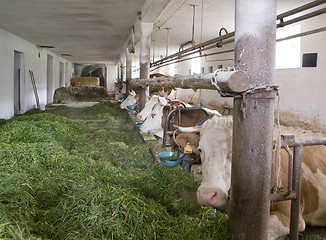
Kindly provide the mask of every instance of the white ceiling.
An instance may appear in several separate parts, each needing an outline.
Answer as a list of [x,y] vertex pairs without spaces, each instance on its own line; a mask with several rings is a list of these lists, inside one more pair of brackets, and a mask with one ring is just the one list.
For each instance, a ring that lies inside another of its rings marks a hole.
[[[116,0],[0,0],[0,27],[21,37],[37,45],[49,45],[55,47],[51,51],[59,55],[66,53],[73,55],[65,58],[76,63],[84,63],[107,62],[117,63],[130,35],[130,30],[137,22],[137,13],[144,8],[144,4],[149,2],[154,8],[156,3],[161,13],[154,23],[152,39],[156,49],[166,49],[167,30],[164,28],[171,28],[169,40],[169,54],[177,51],[181,43],[192,40],[192,26],[193,8],[191,4],[196,4],[195,25],[195,42],[205,41],[218,36],[219,28],[225,27],[229,32],[234,31],[234,0],[164,0],[169,3],[166,7],[162,5],[163,0]],[[278,0],[278,14],[311,1],[305,0]]]
[[123,46],[130,33],[130,29],[137,19],[137,12],[141,10],[145,0],[0,0],[0,27],[9,31],[37,45],[50,45],[56,48],[49,50],[59,55],[66,53],[73,55],[66,58],[75,62],[102,62],[115,61],[119,56]]

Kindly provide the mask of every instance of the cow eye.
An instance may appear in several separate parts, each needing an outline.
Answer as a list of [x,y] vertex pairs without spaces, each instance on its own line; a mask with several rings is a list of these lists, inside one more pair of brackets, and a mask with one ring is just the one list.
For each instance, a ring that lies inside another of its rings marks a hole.
[[198,150],[201,154],[202,151],[201,148],[198,148]]
[[152,118],[156,117],[155,116],[155,114],[152,114]]

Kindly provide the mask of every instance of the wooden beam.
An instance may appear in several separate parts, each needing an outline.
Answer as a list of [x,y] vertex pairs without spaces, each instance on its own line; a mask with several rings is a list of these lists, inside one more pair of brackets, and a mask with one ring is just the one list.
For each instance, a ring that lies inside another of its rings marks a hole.
[[181,88],[197,90],[198,89],[215,89],[215,91],[217,87],[226,92],[233,93],[237,93],[245,91],[250,89],[250,85],[249,80],[247,74],[243,71],[217,71],[214,73],[199,75],[180,76],[168,77],[156,77],[149,79],[135,79],[131,80],[130,84],[132,88],[140,87],[144,88],[148,86],[153,87],[161,87],[168,86],[174,88]]

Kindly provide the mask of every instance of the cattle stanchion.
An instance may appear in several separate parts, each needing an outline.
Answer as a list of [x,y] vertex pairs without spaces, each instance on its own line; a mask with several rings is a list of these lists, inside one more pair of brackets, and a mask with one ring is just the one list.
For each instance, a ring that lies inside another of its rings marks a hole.
[[[271,201],[274,202],[291,200],[291,207],[290,230],[290,240],[298,240],[299,232],[299,213],[300,209],[301,187],[301,174],[302,156],[303,146],[320,145],[326,145],[326,138],[300,139],[296,140],[294,135],[281,135],[282,142],[281,147],[287,150],[289,156],[288,169],[288,188],[286,192],[275,192],[271,193]],[[288,149],[292,147],[294,148],[294,154]]]
[[171,129],[173,125],[176,125],[181,126],[181,113],[187,111],[200,111],[205,113],[206,117],[209,116],[209,115],[205,109],[198,107],[184,107],[180,108],[177,108],[171,111],[168,115],[164,126],[164,130],[163,137],[162,146],[163,148],[167,147],[167,139],[168,135],[172,135],[173,133],[173,131],[169,131],[170,127]]

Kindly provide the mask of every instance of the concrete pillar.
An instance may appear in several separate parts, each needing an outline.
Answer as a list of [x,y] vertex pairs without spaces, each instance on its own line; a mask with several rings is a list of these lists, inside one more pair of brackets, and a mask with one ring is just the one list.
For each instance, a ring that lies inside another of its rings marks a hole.
[[120,81],[123,82],[125,77],[125,75],[124,68],[125,68],[122,62],[120,64]]
[[107,71],[105,72],[107,73],[106,80],[106,90],[111,93],[114,93],[115,89],[115,85],[116,79],[118,75],[117,74],[117,66],[112,64],[106,64]]
[[126,86],[126,92],[128,95],[130,88],[130,82],[132,78],[132,60],[131,55],[128,50],[128,47],[126,50],[126,83],[127,81]]
[[[150,49],[151,35],[153,28],[153,23],[147,23],[141,22],[140,24],[141,28],[140,47],[140,79],[148,79],[150,75]],[[144,108],[146,101],[146,89],[140,87],[139,90],[139,110],[141,110]]]
[[[245,98],[239,97],[234,97],[233,136],[232,175],[229,211],[230,223],[230,229],[235,240],[263,240],[268,239],[268,226],[270,203],[270,185],[272,162],[274,110],[275,91],[263,91],[259,93],[248,94]],[[252,87],[274,85],[275,57],[276,21],[276,0],[236,0],[235,9],[235,65],[241,70],[247,72]]]

